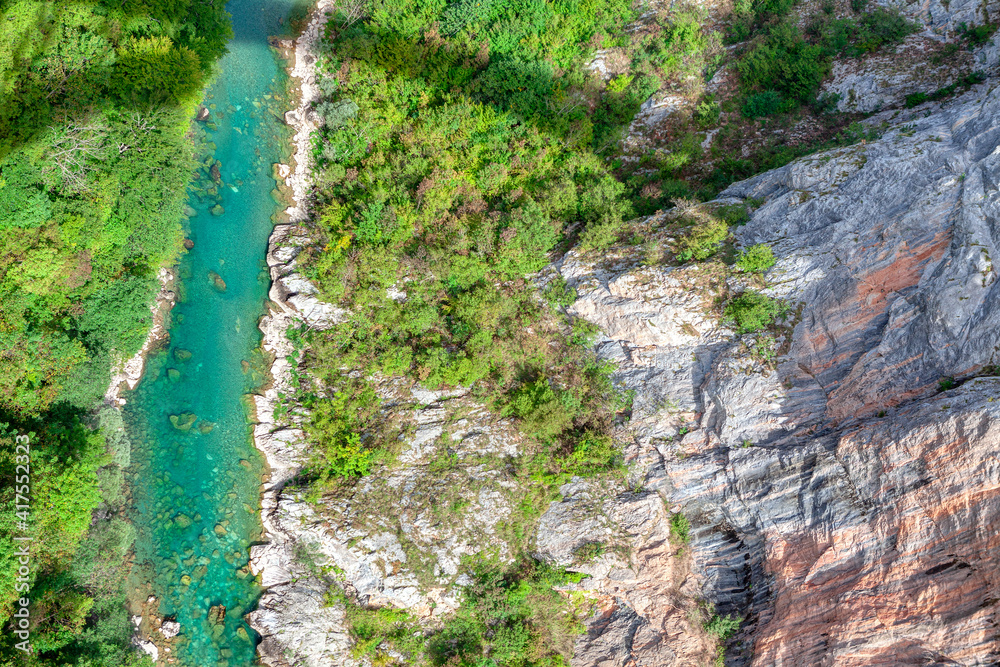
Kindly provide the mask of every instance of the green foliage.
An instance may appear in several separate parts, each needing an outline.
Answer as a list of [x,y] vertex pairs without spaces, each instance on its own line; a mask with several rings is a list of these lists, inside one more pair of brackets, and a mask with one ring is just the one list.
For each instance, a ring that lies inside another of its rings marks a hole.
[[721,107],[715,100],[713,95],[706,95],[705,99],[699,102],[695,109],[694,116],[695,122],[703,129],[715,126],[719,120],[721,112]]
[[905,107],[910,108],[928,101],[937,101],[951,96],[958,92],[966,90],[971,86],[985,81],[985,75],[981,72],[973,72],[962,77],[948,86],[943,87],[931,93],[926,93],[920,92],[907,95],[905,99]]
[[779,92],[772,90],[765,91],[748,96],[745,100],[741,110],[743,115],[748,118],[754,118],[771,115],[787,109],[786,101]]
[[332,478],[359,477],[368,474],[373,463],[384,454],[370,447],[366,447],[362,439],[362,430],[373,411],[377,410],[379,401],[370,387],[358,387],[354,391],[346,390],[338,392],[328,399],[316,399],[309,401],[310,419],[307,425],[307,432],[313,446],[309,472],[324,483]]
[[967,43],[969,48],[973,49],[984,45],[991,40],[1000,25],[1000,23],[987,23],[969,27],[964,22],[958,26],[958,32]]
[[743,271],[750,273],[764,273],[774,265],[776,261],[772,250],[770,246],[766,244],[756,244],[741,252],[737,258],[735,265]]
[[0,374],[0,408],[23,416],[42,414],[55,400],[88,407],[103,394],[114,357],[133,354],[148,328],[157,269],[179,253],[181,211],[192,166],[187,131],[194,100],[231,34],[223,2],[56,2],[49,0],[20,0],[4,4],[0,40],[0,184],[0,347],[7,353]]
[[561,275],[557,275],[545,289],[542,294],[551,305],[558,307],[565,308],[571,305],[577,298],[577,292],[575,288],[568,287],[566,281]]
[[[567,336],[562,322],[524,278],[550,263],[554,249],[577,240],[581,247],[601,248],[613,243],[633,211],[624,188],[593,150],[598,133],[612,133],[630,122],[632,111],[658,84],[651,72],[616,79],[602,91],[579,73],[598,36],[621,29],[634,13],[622,0],[575,3],[427,2],[384,0],[355,22],[348,18],[328,37],[319,85],[325,97],[316,107],[324,122],[316,146],[319,214],[315,231],[320,246],[305,250],[301,259],[326,299],[344,305],[348,320],[332,330],[309,334],[311,372],[336,388],[334,399],[310,399],[310,435],[318,445],[311,471],[318,488],[373,471],[377,462],[391,459],[396,435],[381,432],[372,405],[359,405],[355,393],[364,382],[344,383],[343,368],[358,369],[362,375],[407,375],[430,387],[463,385],[513,418],[545,449],[546,471],[557,474],[556,458],[565,457],[584,432],[603,433],[615,400],[606,369],[597,364],[576,330]],[[674,48],[701,39],[697,21],[680,21],[670,30],[669,42],[651,50],[647,58],[666,61]],[[557,282],[543,294],[551,304],[567,306],[574,294]],[[582,451],[568,466],[588,470],[602,467]],[[405,298],[389,298],[390,287],[405,292]],[[591,115],[584,98],[597,105]]]
[[758,292],[748,290],[731,299],[724,308],[724,318],[734,324],[738,332],[742,334],[760,331],[772,325],[777,317],[784,312],[785,308],[781,302]]
[[599,542],[587,542],[573,551],[575,563],[584,564],[589,563],[595,560],[605,553],[605,547],[603,543]]
[[542,439],[549,439],[565,430],[572,422],[573,415],[567,408],[571,409],[572,395],[553,387],[547,378],[543,377],[522,385],[511,392],[511,397],[504,408],[504,412],[518,417],[528,431]]
[[704,629],[710,634],[714,636],[721,641],[729,639],[739,628],[743,620],[736,616],[721,616],[714,614],[704,625]]
[[15,650],[11,633],[0,635],[0,664],[18,655],[18,665],[151,666],[134,652],[124,590],[133,531],[117,514],[126,504],[122,467],[129,465],[130,450],[118,412],[106,407],[98,416],[101,433],[82,425],[81,414],[97,405],[106,388],[111,364],[138,350],[150,325],[149,305],[157,287],[156,270],[174,261],[180,249],[182,208],[192,167],[189,123],[194,101],[231,34],[222,0],[91,1],[13,0],[3,3],[0,25],[0,351],[0,423],[0,458],[0,625],[6,624],[12,596],[15,468],[14,431],[32,434],[30,537],[32,541],[31,615],[34,656]]
[[693,223],[676,241],[674,251],[678,260],[683,262],[692,261],[702,261],[709,258],[717,252],[722,243],[729,235],[729,226],[723,221],[711,215],[700,214],[695,216]]
[[682,544],[688,544],[690,541],[690,523],[686,516],[681,513],[676,513],[671,516],[670,523],[670,535]]
[[533,560],[523,559],[512,567],[505,567],[496,561],[481,560],[475,564],[474,582],[466,589],[461,608],[428,643],[428,654],[433,664],[459,667],[491,665],[510,667],[552,667],[568,664],[576,637],[585,630],[577,613],[568,608],[568,601],[554,587],[580,581],[583,575],[574,575]]
[[424,648],[424,639],[416,618],[406,611],[389,608],[368,609],[349,603],[346,607],[346,621],[354,644],[351,651],[352,657],[358,659],[367,656],[377,656],[389,649],[401,653],[411,661],[422,653]]
[[897,11],[879,7],[856,18],[835,19],[830,12],[818,14],[803,33],[791,17],[760,24],[760,34],[739,58],[736,65],[746,97],[742,109],[745,116],[754,118],[792,110],[798,105],[813,102],[822,81],[829,73],[833,58],[839,55],[855,57],[900,41],[917,30],[916,24],[909,22]]

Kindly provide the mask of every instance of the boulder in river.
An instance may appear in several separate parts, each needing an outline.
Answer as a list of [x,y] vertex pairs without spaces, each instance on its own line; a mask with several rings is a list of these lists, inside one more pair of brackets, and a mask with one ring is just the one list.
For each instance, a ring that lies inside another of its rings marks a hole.
[[215,183],[220,183],[222,179],[221,174],[221,162],[217,160],[211,165],[209,172],[212,179]]
[[226,292],[227,286],[225,282],[219,274],[213,271],[208,272],[208,276],[213,286],[216,290],[222,292]]
[[183,242],[184,247],[189,250],[194,248],[194,241],[189,238],[185,238]]
[[219,604],[210,607],[208,617],[209,622],[213,625],[220,625],[224,623],[226,613],[226,609],[225,605]]

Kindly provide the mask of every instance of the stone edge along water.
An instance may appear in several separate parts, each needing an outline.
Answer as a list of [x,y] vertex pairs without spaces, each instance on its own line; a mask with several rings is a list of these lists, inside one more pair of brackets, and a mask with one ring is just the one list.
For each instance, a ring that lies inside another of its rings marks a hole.
[[[256,609],[247,615],[248,623],[263,637],[257,651],[263,664],[277,666],[288,664],[284,657],[287,648],[304,648],[306,654],[314,654],[307,646],[325,653],[328,648],[347,649],[347,637],[330,637],[319,628],[334,626],[336,611],[319,605],[323,597],[319,591],[304,590],[293,573],[297,536],[278,526],[279,498],[284,485],[298,474],[304,462],[304,432],[296,425],[287,426],[273,416],[281,394],[292,394],[291,365],[286,358],[296,352],[284,334],[288,328],[304,321],[310,328],[323,329],[337,322],[342,311],[318,300],[316,288],[296,270],[295,257],[310,240],[301,225],[309,217],[312,182],[311,136],[319,124],[312,106],[320,97],[314,69],[323,32],[336,1],[317,0],[303,32],[294,40],[275,40],[274,45],[290,57],[289,74],[298,93],[297,107],[285,113],[285,122],[294,130],[292,163],[274,165],[275,177],[283,179],[291,192],[291,205],[285,211],[288,224],[276,224],[268,242],[267,263],[271,279],[269,312],[258,323],[263,335],[261,347],[272,360],[270,367],[271,382],[262,393],[252,395],[255,416],[254,443],[266,460],[268,470],[261,494],[262,543],[251,547],[250,567],[265,589]],[[309,625],[289,624],[284,614],[292,607],[313,619]]]

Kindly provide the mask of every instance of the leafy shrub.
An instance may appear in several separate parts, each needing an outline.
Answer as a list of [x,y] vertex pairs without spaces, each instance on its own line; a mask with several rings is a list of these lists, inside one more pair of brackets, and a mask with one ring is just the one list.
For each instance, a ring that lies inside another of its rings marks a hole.
[[736,261],[737,267],[746,272],[753,273],[764,273],[774,265],[776,261],[772,250],[770,246],[766,244],[756,244],[741,252]]
[[721,108],[712,95],[708,95],[705,99],[698,103],[694,113],[694,117],[696,122],[700,128],[708,128],[717,124],[720,118]]
[[433,664],[460,667],[494,664],[512,667],[529,667],[533,665],[559,665],[569,663],[576,637],[584,631],[584,627],[574,610],[568,609],[567,600],[552,587],[582,580],[582,575],[569,573],[532,560],[523,560],[508,568],[495,561],[482,559],[475,563],[473,584],[466,588],[462,604],[455,616],[445,622],[444,628],[428,642],[428,654]]
[[784,312],[784,306],[778,301],[758,292],[747,290],[729,301],[724,308],[724,318],[735,324],[738,332],[742,334],[756,332],[764,329],[773,324],[777,316]]
[[355,388],[353,392],[341,391],[329,399],[315,401],[310,404],[311,410],[306,429],[313,446],[310,473],[324,482],[333,478],[361,477],[367,474],[373,464],[386,454],[365,445],[361,435],[371,414],[377,409],[378,400],[371,388]]
[[905,107],[911,108],[927,101],[937,101],[948,97],[961,90],[966,90],[973,85],[983,82],[986,76],[981,72],[973,72],[962,77],[948,86],[943,87],[931,93],[926,93],[920,92],[907,95],[905,99]]
[[523,429],[541,439],[551,438],[569,426],[573,416],[566,408],[567,394],[554,388],[547,377],[542,377],[534,381],[527,383],[513,390],[509,402],[503,409],[503,413],[514,415],[523,421]]
[[573,551],[575,563],[584,564],[589,563],[595,560],[605,553],[605,545],[601,542],[592,541],[585,543]]
[[964,23],[959,26],[958,32],[968,44],[970,49],[979,47],[989,42],[992,37],[1000,26],[1000,23],[989,23],[968,27]]
[[566,308],[576,301],[577,297],[577,290],[568,286],[566,281],[561,275],[557,275],[543,291],[544,297],[554,306]]
[[602,471],[606,471],[621,465],[621,450],[610,436],[586,431],[578,440],[569,454],[561,459],[560,463],[564,471],[570,475],[583,476],[591,476]]
[[744,102],[741,112],[747,118],[754,118],[771,115],[783,111],[786,107],[785,100],[779,92],[772,90],[766,90],[766,91],[748,96]]
[[[773,90],[790,101],[807,102],[814,97],[824,77],[830,72],[832,55],[824,52],[823,46],[807,43],[794,23],[786,21],[770,29],[766,37],[741,57],[736,64],[745,91],[762,90]],[[776,98],[770,96],[767,103],[773,105]]]
[[681,262],[694,261],[703,261],[716,253],[723,242],[729,235],[729,226],[723,221],[709,215],[698,216],[695,223],[675,242],[675,255]]
[[704,625],[704,629],[710,634],[722,641],[729,639],[739,628],[743,620],[736,616],[721,616],[714,614]]
[[353,604],[347,604],[345,617],[354,644],[351,649],[351,656],[356,659],[381,653],[380,648],[384,646],[413,659],[422,653],[424,641],[417,619],[407,611],[390,608],[367,609]]
[[750,213],[746,204],[739,204],[723,205],[716,208],[715,213],[730,226],[740,226],[746,224],[750,219]]

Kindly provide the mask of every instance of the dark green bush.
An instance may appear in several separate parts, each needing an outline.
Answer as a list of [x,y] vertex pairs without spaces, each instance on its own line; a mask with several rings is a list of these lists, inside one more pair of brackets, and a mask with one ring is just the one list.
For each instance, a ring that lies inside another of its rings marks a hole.
[[734,324],[738,332],[742,334],[760,331],[772,325],[775,321],[776,317],[784,312],[784,306],[778,301],[758,292],[748,290],[730,300],[724,308],[724,318]]
[[719,104],[714,100],[714,95],[708,94],[697,106],[694,113],[694,118],[699,127],[703,129],[711,127],[718,123],[721,111]]
[[968,27],[964,23],[959,26],[958,32],[968,44],[970,49],[973,49],[988,43],[992,37],[1000,26],[1000,23],[989,23]]
[[786,103],[780,92],[772,90],[766,90],[766,91],[748,96],[744,102],[741,112],[747,118],[755,118],[772,115],[787,109]]
[[676,513],[671,516],[670,521],[670,535],[681,543],[687,545],[690,541],[690,521],[681,513]]
[[704,625],[704,629],[710,634],[722,641],[729,639],[739,628],[743,620],[736,616],[721,616],[714,614]]
[[453,667],[478,667],[488,665],[512,667],[554,666],[568,664],[576,638],[584,631],[584,626],[572,609],[568,609],[566,599],[552,587],[581,581],[583,575],[569,573],[529,559],[524,559],[509,568],[495,561],[479,560],[475,565],[474,583],[466,588],[462,604],[455,617],[445,622],[443,629],[428,641],[428,653],[432,664]]

